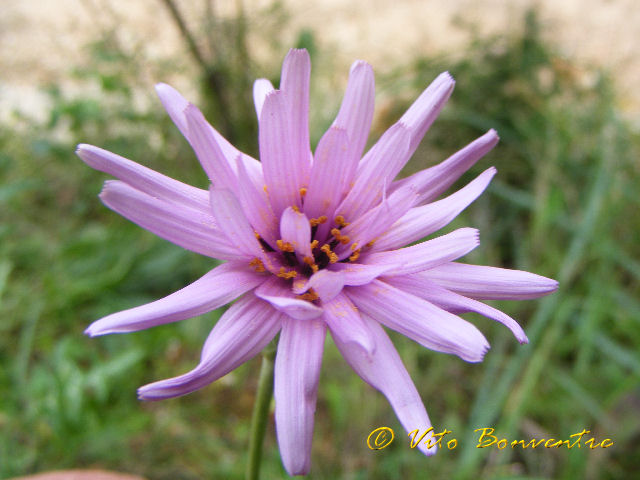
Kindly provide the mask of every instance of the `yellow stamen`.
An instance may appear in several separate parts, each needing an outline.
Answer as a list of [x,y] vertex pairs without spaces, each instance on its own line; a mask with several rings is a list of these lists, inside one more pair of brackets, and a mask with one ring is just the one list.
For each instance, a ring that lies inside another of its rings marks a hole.
[[346,222],[345,221],[344,216],[340,215],[337,215],[334,220],[335,224],[339,226],[341,228],[350,225],[350,223]]
[[307,188],[305,187],[303,187],[299,189],[299,192],[302,198],[304,198],[307,192]]
[[317,218],[313,218],[309,221],[311,226],[314,227],[324,223],[327,221],[327,217],[324,215],[320,217],[316,219]]
[[321,251],[323,251],[329,258],[330,263],[334,263],[338,262],[338,255],[331,251],[330,245],[326,244],[325,244],[321,247]]
[[377,239],[374,239],[372,240],[366,244],[366,247],[372,247]]
[[275,242],[277,243],[277,247],[282,251],[287,252],[294,252],[294,248],[292,244],[288,242],[284,242],[283,240],[279,239]]
[[347,236],[342,236],[340,230],[337,228],[332,228],[331,233],[339,242],[343,244],[347,244],[350,242],[350,238]]
[[319,268],[315,261],[313,257],[306,256],[303,258],[303,262],[310,266],[314,274],[315,273],[317,272]]
[[350,246],[352,247],[350,247],[352,251],[355,251],[357,248],[358,244],[359,243],[355,242]]
[[292,205],[291,207],[295,212],[300,213],[300,209],[295,205]]
[[350,256],[349,257],[349,261],[353,262],[357,260],[359,258],[360,252],[362,250],[358,249],[354,251],[354,253]]
[[255,258],[249,262],[249,266],[254,267],[255,271],[259,273],[265,272],[265,268],[263,262],[259,259],[257,257]]
[[312,250],[318,247],[319,241],[314,239],[310,244],[310,246],[311,250]]
[[298,298],[304,300],[313,301],[318,299],[319,297],[317,293],[311,288],[309,291],[301,295],[298,295]]
[[263,188],[263,192],[264,190],[265,194],[268,194],[268,190],[267,185],[264,185]]
[[286,279],[291,279],[296,277],[298,273],[294,270],[286,271],[284,267],[280,267],[279,273],[277,275],[278,277]]

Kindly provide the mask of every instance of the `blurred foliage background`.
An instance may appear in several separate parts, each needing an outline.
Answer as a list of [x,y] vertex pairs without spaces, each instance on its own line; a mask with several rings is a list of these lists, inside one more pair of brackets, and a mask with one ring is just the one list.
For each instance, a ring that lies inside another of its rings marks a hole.
[[[522,323],[531,344],[520,347],[507,330],[479,316],[467,315],[488,337],[493,347],[481,365],[426,350],[399,336],[392,336],[437,428],[452,430],[459,446],[428,459],[412,449],[386,400],[352,373],[328,339],[316,416],[311,479],[516,478],[606,479],[627,478],[640,469],[636,445],[640,438],[640,260],[639,135],[619,113],[615,84],[607,73],[561,57],[553,43],[542,39],[534,11],[524,16],[520,33],[473,40],[462,55],[403,58],[391,72],[377,76],[377,114],[371,141],[395,121],[439,71],[449,70],[458,82],[452,98],[409,165],[414,171],[438,162],[490,128],[498,130],[502,143],[463,178],[461,185],[492,164],[500,171],[489,190],[446,230],[465,225],[480,228],[483,245],[469,256],[469,262],[529,270],[560,280],[560,290],[545,300],[496,304]],[[134,392],[142,384],[183,373],[196,365],[204,339],[221,312],[133,334],[88,339],[82,332],[89,322],[109,313],[157,299],[186,285],[213,267],[214,263],[153,236],[103,207],[96,197],[106,176],[85,166],[73,153],[76,143],[93,143],[186,182],[205,188],[206,179],[190,149],[146,86],[138,50],[123,45],[120,29],[97,30],[89,64],[73,65],[68,74],[78,88],[45,87],[51,107],[45,119],[16,113],[0,125],[0,478],[47,470],[78,467],[98,467],[140,474],[149,479],[243,478],[250,417],[257,379],[258,358],[210,386],[186,397],[157,403],[139,403]],[[268,55],[254,56],[245,38],[252,20],[242,9],[225,19],[203,11],[202,25],[188,26],[173,2],[163,1],[185,42],[184,58],[155,60],[153,72],[159,76],[189,62],[201,73],[191,80],[200,87],[199,103],[214,126],[247,152],[257,155],[257,127],[251,99],[252,79],[267,76],[277,85],[281,61],[289,46],[277,41],[288,16],[277,3],[264,13],[262,25]],[[337,112],[348,72],[332,70],[331,52],[322,50],[311,31],[300,31],[296,46],[308,48],[312,57],[312,139],[317,140]],[[612,437],[615,446],[607,449],[478,449],[476,428],[489,426],[506,439],[565,438],[586,428],[598,441]],[[266,438],[263,478],[284,478],[272,422]],[[370,451],[365,441],[370,431],[385,424],[396,430],[396,441],[384,451]]]

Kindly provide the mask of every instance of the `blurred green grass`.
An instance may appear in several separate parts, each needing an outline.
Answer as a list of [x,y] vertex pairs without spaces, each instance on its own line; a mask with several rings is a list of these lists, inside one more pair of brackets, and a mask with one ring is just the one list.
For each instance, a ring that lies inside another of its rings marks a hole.
[[[416,170],[434,164],[492,127],[498,130],[502,143],[463,178],[460,185],[493,164],[500,172],[486,193],[447,229],[470,225],[480,229],[482,245],[468,261],[528,270],[560,280],[560,291],[545,300],[496,304],[522,323],[531,344],[520,347],[507,330],[479,316],[469,315],[493,345],[483,364],[467,364],[456,358],[430,352],[397,335],[392,336],[438,430],[448,428],[458,440],[458,448],[427,458],[412,450],[388,403],[353,374],[328,339],[316,416],[311,479],[463,478],[626,478],[640,468],[635,446],[640,428],[640,347],[638,158],[640,139],[618,112],[615,84],[608,74],[563,59],[540,35],[534,13],[529,15],[519,36],[475,40],[461,58],[413,58],[376,82],[379,98],[392,99],[379,104],[374,140],[440,71],[448,69],[458,81],[452,98],[409,165]],[[106,176],[87,167],[72,153],[77,142],[94,143],[186,182],[205,187],[206,180],[188,146],[156,103],[135,101],[142,83],[130,70],[133,60],[111,42],[97,42],[93,63],[78,70],[78,81],[98,87],[98,94],[71,95],[50,87],[51,111],[45,122],[19,116],[0,129],[0,312],[0,478],[52,469],[92,466],[137,473],[151,479],[242,478],[258,363],[256,359],[207,388],[183,398],[156,403],[138,403],[134,392],[139,385],[185,372],[197,363],[202,342],[221,312],[133,334],[88,340],[82,333],[89,322],[103,315],[159,298],[187,284],[214,266],[213,262],[160,240],[104,208],[96,197]],[[616,445],[605,450],[503,450],[475,448],[478,428],[488,426],[509,440],[536,437],[565,438],[586,428],[599,440],[612,437]],[[329,72],[330,58],[314,46],[313,108],[338,107],[342,92],[329,87],[346,80],[346,72]],[[263,478],[284,478],[272,423],[267,433]],[[396,431],[396,442],[382,451],[370,451],[364,443],[370,431],[385,424]],[[247,109],[239,136],[255,150],[253,110]],[[326,116],[311,124],[316,140],[332,117]],[[301,42],[315,45],[311,34],[303,31]],[[273,73],[282,59],[273,58]]]

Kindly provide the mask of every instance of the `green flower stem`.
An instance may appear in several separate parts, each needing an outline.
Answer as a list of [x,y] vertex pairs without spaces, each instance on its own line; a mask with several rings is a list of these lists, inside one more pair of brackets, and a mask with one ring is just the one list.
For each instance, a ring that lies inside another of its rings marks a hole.
[[269,416],[269,409],[273,392],[274,370],[274,362],[276,351],[276,347],[274,342],[264,349],[255,402],[252,417],[249,444],[249,459],[246,472],[246,480],[258,480],[260,476],[260,466],[265,433]]

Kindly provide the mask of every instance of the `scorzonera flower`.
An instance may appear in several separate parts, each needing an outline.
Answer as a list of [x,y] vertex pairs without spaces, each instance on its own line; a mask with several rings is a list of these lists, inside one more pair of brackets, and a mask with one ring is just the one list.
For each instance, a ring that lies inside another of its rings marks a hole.
[[[431,426],[420,396],[382,325],[401,333],[429,349],[454,354],[469,362],[480,362],[490,345],[479,330],[456,314],[473,311],[505,324],[522,344],[528,341],[523,329],[513,319],[478,299],[530,299],[555,291],[558,282],[531,273],[455,262],[479,245],[478,231],[465,227],[442,236],[406,247],[445,226],[484,191],[497,170],[489,168],[458,192],[434,201],[499,140],[493,129],[439,164],[400,180],[395,179],[450,96],[455,82],[447,72],[440,75],[390,129],[363,155],[374,110],[374,80],[372,68],[360,60],[353,64],[339,114],[311,153],[308,126],[310,60],[306,50],[291,50],[284,61],[279,91],[264,79],[255,82],[254,97],[259,123],[260,162],[238,151],[208,124],[199,110],[168,85],[159,84],[156,90],[169,115],[191,145],[211,182],[209,191],[186,185],[117,155],[90,145],[79,145],[77,153],[88,165],[120,179],[106,182],[100,197],[105,205],[144,228],[188,250],[226,261],[193,283],[160,300],[101,318],[86,329],[90,336],[135,331],[203,314],[237,299],[222,316],[205,341],[200,363],[187,374],[143,386],[138,392],[142,400],[157,400],[187,394],[220,378],[257,354],[280,332],[275,363],[275,420],[279,446],[285,468],[291,475],[308,473],[319,376],[327,329],[344,358],[362,379],[385,394],[406,431]],[[436,453],[421,443],[424,454]]]

